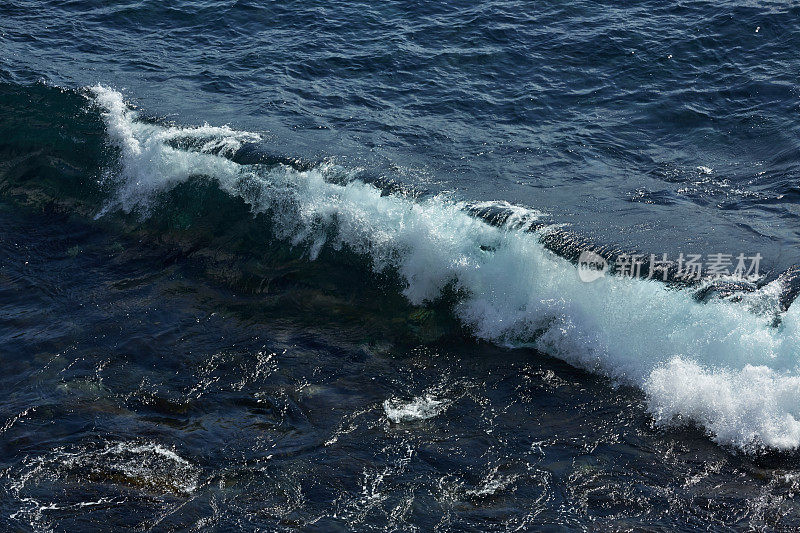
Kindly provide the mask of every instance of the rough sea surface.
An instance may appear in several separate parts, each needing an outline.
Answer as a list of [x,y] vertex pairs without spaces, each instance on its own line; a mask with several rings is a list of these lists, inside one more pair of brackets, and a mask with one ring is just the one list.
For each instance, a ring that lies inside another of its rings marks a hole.
[[[275,2],[224,0],[4,0],[0,9],[0,531],[553,531],[798,530],[800,518],[800,305],[791,305],[800,287],[800,8],[788,2],[516,2]],[[573,263],[584,248],[613,259],[628,253],[762,256],[759,273],[748,280],[661,281],[610,275],[585,284]]]

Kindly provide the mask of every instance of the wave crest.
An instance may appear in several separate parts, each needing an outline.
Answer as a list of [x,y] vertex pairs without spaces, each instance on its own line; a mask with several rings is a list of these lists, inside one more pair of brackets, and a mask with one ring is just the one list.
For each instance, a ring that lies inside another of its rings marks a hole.
[[[773,326],[775,311],[752,313],[752,307],[724,300],[696,301],[691,292],[652,281],[609,276],[592,283],[581,283],[574,265],[545,248],[535,225],[542,215],[532,210],[505,205],[512,213],[493,226],[474,214],[491,206],[457,202],[443,195],[421,199],[384,192],[344,169],[329,164],[301,170],[282,164],[239,164],[229,157],[244,145],[261,139],[255,134],[214,127],[180,128],[142,122],[117,91],[98,85],[91,90],[101,107],[111,141],[120,151],[120,171],[113,177],[119,190],[110,208],[145,211],[157,195],[179,183],[202,176],[216,180],[222,190],[247,202],[254,212],[270,214],[278,237],[307,247],[309,258],[315,260],[323,246],[347,247],[369,258],[375,272],[395,271],[403,282],[403,294],[414,305],[434,300],[450,289],[460,296],[454,307],[455,316],[479,338],[504,345],[533,347],[575,365],[642,388],[657,421],[666,424],[681,418],[701,423],[717,442],[749,449],[765,446],[785,450],[800,447],[800,410],[797,360],[800,332],[796,307],[785,312],[778,327]],[[749,300],[767,301],[756,292]]]

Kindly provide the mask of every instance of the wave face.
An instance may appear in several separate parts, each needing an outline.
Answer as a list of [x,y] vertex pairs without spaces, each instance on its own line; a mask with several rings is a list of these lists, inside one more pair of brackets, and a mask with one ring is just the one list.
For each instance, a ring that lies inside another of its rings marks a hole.
[[302,170],[285,164],[241,163],[236,156],[249,143],[259,142],[259,135],[219,126],[183,127],[159,125],[142,120],[117,91],[98,85],[89,90],[102,112],[111,144],[119,151],[119,167],[105,177],[115,191],[98,216],[120,209],[147,216],[164,192],[193,179],[212,179],[226,193],[244,200],[255,213],[270,216],[275,235],[305,249],[310,260],[315,260],[323,248],[351,250],[368,258],[374,272],[397,274],[408,302],[417,305],[438,300],[447,294],[458,295],[452,312],[475,337],[501,345],[535,348],[569,363],[644,390],[652,417],[660,424],[693,422],[702,425],[716,442],[750,450],[765,447],[788,451],[800,445],[800,374],[796,365],[800,334],[797,305],[788,309],[775,327],[774,314],[780,311],[780,279],[748,294],[737,303],[722,298],[699,303],[689,290],[670,288],[657,282],[608,276],[589,284],[581,282],[573,264],[549,251],[540,240],[546,229],[535,229],[542,213],[506,204],[499,205],[513,214],[493,226],[467,212],[477,207],[442,195],[419,199],[401,194],[388,194],[344,168],[329,163]]

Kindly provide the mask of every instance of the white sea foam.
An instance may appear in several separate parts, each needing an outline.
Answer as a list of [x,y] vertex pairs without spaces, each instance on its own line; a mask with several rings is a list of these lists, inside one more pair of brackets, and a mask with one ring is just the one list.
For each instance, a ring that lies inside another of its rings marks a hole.
[[[400,195],[383,195],[377,187],[356,180],[332,183],[325,177],[340,170],[325,165],[309,170],[236,164],[221,153],[257,139],[256,135],[207,126],[199,128],[164,127],[139,121],[118,92],[99,86],[91,89],[103,111],[111,141],[122,151],[116,205],[126,210],[147,209],[154,196],[175,184],[200,175],[215,178],[222,189],[247,201],[255,211],[272,211],[279,236],[307,246],[312,260],[324,245],[339,247],[345,244],[372,259],[375,270],[395,269],[405,281],[404,295],[415,305],[436,298],[448,284],[466,294],[456,308],[457,315],[478,337],[501,344],[532,346],[570,363],[640,387],[647,393],[650,409],[658,423],[689,420],[702,424],[716,441],[746,448],[760,445],[788,450],[800,446],[799,306],[793,306],[773,328],[771,312],[759,312],[771,299],[768,294],[748,296],[753,305],[718,300],[698,304],[688,291],[670,289],[658,282],[609,276],[589,284],[580,282],[575,266],[544,249],[535,233],[523,231],[537,215],[527,210],[521,229],[519,213],[500,228],[464,212],[467,205],[439,196],[417,201]],[[180,139],[204,139],[184,149],[175,146]]]
[[448,408],[449,402],[437,398],[430,394],[425,394],[408,401],[393,398],[385,401],[383,405],[386,415],[392,422],[397,423],[428,419],[436,416]]

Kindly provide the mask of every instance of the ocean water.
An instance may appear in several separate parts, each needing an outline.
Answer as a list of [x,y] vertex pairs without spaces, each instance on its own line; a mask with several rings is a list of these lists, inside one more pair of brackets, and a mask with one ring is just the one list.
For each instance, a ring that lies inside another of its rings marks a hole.
[[[12,531],[260,531],[795,530],[800,527],[800,306],[792,304],[800,287],[800,126],[800,8],[786,2],[428,2],[86,1],[9,0],[0,4],[0,362],[0,529]],[[759,259],[750,276],[681,278],[676,267],[661,276],[626,276],[621,267],[632,254],[670,258],[695,256]],[[611,265],[607,274],[588,283],[578,257],[589,250]]]

